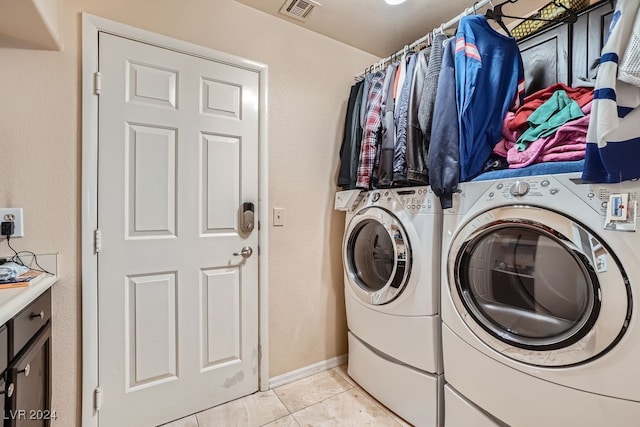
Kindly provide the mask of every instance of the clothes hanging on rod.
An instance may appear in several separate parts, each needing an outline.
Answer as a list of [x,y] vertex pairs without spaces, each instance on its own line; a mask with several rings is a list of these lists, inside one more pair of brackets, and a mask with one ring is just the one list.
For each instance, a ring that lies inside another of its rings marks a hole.
[[417,119],[419,125],[419,129],[415,131],[417,139],[423,138],[424,144],[415,147],[415,149],[408,152],[407,171],[409,181],[417,183],[429,183],[428,154],[432,137],[432,133],[434,110],[439,84],[439,77],[443,63],[444,43],[447,38],[442,32],[434,36],[433,43],[429,55],[426,74],[423,87],[418,104]]
[[417,55],[413,54],[408,57],[406,61],[406,72],[402,86],[399,90],[399,94],[397,104],[397,110],[398,114],[397,121],[396,141],[394,149],[393,174],[393,183],[397,185],[407,185],[407,165],[406,160],[407,138],[407,131],[409,112],[409,99],[412,87]]
[[467,181],[480,174],[496,143],[501,140],[503,119],[507,111],[520,105],[524,96],[524,69],[519,48],[514,39],[501,34],[491,27],[483,15],[471,15],[461,18],[455,41],[448,41],[445,50],[435,106],[431,145],[429,151],[429,183],[441,202],[442,208],[450,208],[452,204],[452,195],[456,190],[459,182]]
[[428,165],[429,183],[435,194],[439,197],[442,209],[452,208],[452,195],[456,192],[459,179],[459,124],[457,118],[458,114],[456,102],[455,57],[455,39],[449,39],[444,43],[441,69],[438,80],[438,89],[434,104],[433,120],[431,136],[431,146],[428,153]]
[[[488,23],[485,15],[472,13],[491,1],[482,1],[426,36],[427,42],[434,45],[417,53],[411,52],[408,46],[375,65],[376,73],[366,73],[358,88],[362,90],[360,109],[363,134],[357,161],[357,180],[341,181],[343,189],[359,188],[364,190],[412,185],[430,185],[441,200],[442,207],[446,209],[459,182],[469,181],[483,172],[494,147],[502,139],[502,124],[507,111],[516,109],[524,96],[524,69],[518,45],[513,37],[508,37]],[[459,23],[455,40],[445,43],[444,27]],[[517,0],[510,0],[491,7],[502,14],[501,6]],[[357,129],[353,122],[357,112],[351,114],[350,129]],[[351,150],[342,150],[353,154],[356,147],[352,141]],[[389,67],[384,67],[384,60],[393,60]],[[352,157],[349,164],[351,171],[354,162]],[[389,161],[393,152],[392,170]],[[424,42],[424,37],[413,44]]]
[[520,106],[524,98],[524,69],[519,47],[514,39],[496,32],[488,23],[484,15],[471,15],[463,18],[460,23],[456,40],[456,54],[455,59],[457,103],[459,115],[460,129],[460,181],[470,180],[481,172],[484,163],[489,156],[494,146],[501,138],[501,126],[506,113],[511,108]]
[[378,186],[383,187],[390,187],[393,182],[393,165],[395,141],[396,130],[395,121],[395,109],[394,86],[396,74],[399,64],[394,62],[387,68],[385,78],[385,83],[382,96],[382,101],[381,114],[382,112],[380,139],[379,144],[380,148],[379,163],[377,167],[377,174]]
[[370,189],[377,151],[377,136],[381,122],[381,115],[382,93],[384,82],[385,72],[379,71],[372,76],[367,101],[367,110],[365,118],[363,134],[363,139],[360,152],[357,175],[356,188]]
[[[434,103],[437,84],[433,79],[438,77],[443,49],[434,47],[422,50],[388,66],[384,71],[367,74],[365,80],[356,82],[351,89],[345,120],[343,140],[340,152],[341,165],[339,169],[338,184],[343,190],[359,188],[366,189],[428,184],[427,156],[430,133],[425,133],[431,126],[433,108],[429,105]],[[368,174],[371,169],[369,183],[362,174]],[[435,38],[442,42],[446,36],[439,35]],[[400,82],[400,74],[404,74],[404,82]],[[360,129],[361,137],[353,136]],[[352,173],[354,164],[358,166],[356,172]],[[354,94],[361,99],[353,100]],[[378,81],[384,73],[383,82]],[[398,109],[396,104],[403,104]]]
[[345,189],[354,189],[357,175],[357,160],[359,155],[362,137],[362,128],[359,116],[362,99],[364,81],[359,81],[352,86],[347,106],[343,139],[340,150],[340,157],[341,161],[338,178],[337,185]]

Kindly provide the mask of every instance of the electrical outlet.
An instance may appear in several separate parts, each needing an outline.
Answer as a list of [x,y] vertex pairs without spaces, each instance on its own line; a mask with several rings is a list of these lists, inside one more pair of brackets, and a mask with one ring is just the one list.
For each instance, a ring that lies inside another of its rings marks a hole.
[[284,208],[273,208],[273,226],[284,226]]
[[0,222],[14,222],[14,234],[10,237],[23,237],[24,235],[23,208],[0,208]]

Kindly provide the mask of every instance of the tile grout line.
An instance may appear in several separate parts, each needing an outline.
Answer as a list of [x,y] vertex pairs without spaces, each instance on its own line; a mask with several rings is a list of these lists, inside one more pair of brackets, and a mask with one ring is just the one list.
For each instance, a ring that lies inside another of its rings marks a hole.
[[290,416],[291,414],[292,416],[292,412],[291,410],[275,391],[275,387],[274,389],[270,389],[273,393],[278,399],[288,412]]
[[292,416],[298,425],[300,424],[295,416],[298,413],[311,407],[315,406],[328,400],[350,391],[355,390],[366,400],[381,411],[388,419],[392,421],[398,425],[398,427],[402,427],[402,424],[401,424],[387,413],[386,407],[382,408],[380,403],[372,397],[368,397],[370,396],[362,389],[360,389],[356,386],[352,386],[351,388],[342,391],[315,403],[299,410],[291,413]]
[[[350,382],[346,380],[343,375],[336,371],[335,375],[341,379],[348,387],[341,391],[331,396],[325,398],[312,404],[305,406],[305,407],[295,411],[295,412],[291,410],[275,391],[275,389],[269,389],[273,391],[273,392],[283,404],[292,416],[296,412],[298,412],[307,408],[315,405],[333,397],[355,388],[357,387]],[[328,373],[336,368],[333,368],[326,370],[313,375],[316,375],[326,372]],[[304,378],[289,384],[294,384],[299,381],[301,381],[311,377]],[[278,388],[285,387],[287,384],[277,387]]]
[[[400,426],[403,426],[399,422],[392,417],[388,412],[393,412],[372,396],[365,390],[362,387],[358,386],[358,390],[363,397],[363,398],[367,400],[379,409],[390,419]],[[396,414],[394,412],[394,416],[401,418]]]
[[353,388],[349,388],[351,389],[344,390],[333,395],[325,398],[319,401],[307,406],[292,413],[291,414],[295,419],[295,414],[312,407],[338,396],[349,391],[353,390]]
[[269,389],[277,398],[281,403],[283,407],[287,410],[288,414],[276,419],[262,425],[261,427],[285,418],[289,416],[291,416],[294,420],[297,425],[300,426],[300,425],[293,415],[291,411],[287,406],[282,400],[279,395],[275,392],[275,388],[273,389]]

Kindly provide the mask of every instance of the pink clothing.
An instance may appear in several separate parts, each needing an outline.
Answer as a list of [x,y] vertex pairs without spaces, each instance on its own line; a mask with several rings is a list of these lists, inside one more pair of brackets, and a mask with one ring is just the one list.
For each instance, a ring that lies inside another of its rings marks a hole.
[[519,136],[520,132],[510,130],[508,124],[514,113],[509,112],[505,118],[502,131],[504,137],[494,148],[493,153],[507,158],[510,168],[521,168],[536,163],[551,161],[564,161],[579,160],[585,158],[586,136],[589,123],[592,101],[581,108],[585,116],[561,126],[555,133],[547,137],[539,139],[531,143],[527,149],[521,152],[514,145]]
[[494,153],[502,157],[507,157],[507,153],[510,148],[514,147],[515,142],[518,138],[521,132],[515,131],[511,131],[508,124],[513,118],[515,114],[510,111],[508,111],[503,122],[502,131],[503,139],[497,143],[493,150]]

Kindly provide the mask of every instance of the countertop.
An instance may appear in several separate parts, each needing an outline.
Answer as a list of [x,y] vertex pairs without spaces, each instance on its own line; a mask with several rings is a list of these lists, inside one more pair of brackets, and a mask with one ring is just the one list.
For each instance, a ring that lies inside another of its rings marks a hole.
[[30,281],[29,286],[17,288],[0,289],[0,326],[7,322],[58,281],[58,254],[48,254],[46,255],[38,255],[38,262],[48,271],[52,272],[53,274],[44,273]]
[[29,286],[25,287],[8,289],[0,289],[0,326],[12,318],[33,301],[56,283],[58,279],[58,276],[46,274],[42,274],[30,282]]

